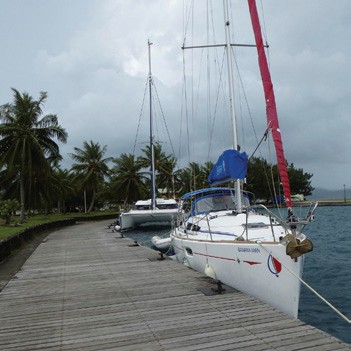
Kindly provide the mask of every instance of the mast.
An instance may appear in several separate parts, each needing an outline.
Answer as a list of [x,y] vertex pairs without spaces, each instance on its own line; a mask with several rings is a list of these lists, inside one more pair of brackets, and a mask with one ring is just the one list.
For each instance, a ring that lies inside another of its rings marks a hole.
[[[232,123],[233,143],[233,149],[238,151],[238,146],[237,127],[235,111],[234,88],[233,75],[232,62],[231,49],[230,30],[230,26],[228,6],[228,0],[223,0],[224,15],[225,25],[225,35],[226,43],[225,47],[227,59],[228,81],[229,91],[230,107],[231,119]],[[235,196],[236,200],[237,210],[240,214],[242,212],[241,187],[240,179],[235,180]]]
[[148,48],[149,70],[148,78],[149,84],[149,96],[150,104],[149,108],[150,116],[150,183],[151,205],[151,209],[155,211],[156,205],[156,196],[155,191],[156,193],[155,174],[154,156],[153,137],[153,126],[152,103],[152,84],[151,61],[151,47],[152,43],[148,40]]

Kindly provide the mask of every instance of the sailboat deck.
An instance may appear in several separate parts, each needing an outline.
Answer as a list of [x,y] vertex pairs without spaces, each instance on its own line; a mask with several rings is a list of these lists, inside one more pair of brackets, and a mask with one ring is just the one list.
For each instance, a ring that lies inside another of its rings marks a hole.
[[147,248],[132,246],[132,241],[106,229],[107,222],[87,223],[61,229],[52,233],[40,245],[16,275],[0,293],[0,340],[1,350],[83,350],[88,351],[101,350],[200,350],[204,349],[233,350],[351,350],[351,346],[301,321],[289,317],[258,301],[237,291],[229,290],[222,294],[211,294],[214,283],[209,278],[169,259],[160,261],[158,253]]

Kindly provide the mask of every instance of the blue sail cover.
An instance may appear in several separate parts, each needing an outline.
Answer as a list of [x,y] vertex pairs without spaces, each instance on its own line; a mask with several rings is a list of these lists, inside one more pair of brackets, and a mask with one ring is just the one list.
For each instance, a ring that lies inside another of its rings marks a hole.
[[239,151],[230,149],[223,152],[214,166],[209,175],[208,180],[211,186],[215,186],[219,184],[227,182],[234,179],[243,179],[246,177],[248,160],[247,154],[245,152],[241,153]]

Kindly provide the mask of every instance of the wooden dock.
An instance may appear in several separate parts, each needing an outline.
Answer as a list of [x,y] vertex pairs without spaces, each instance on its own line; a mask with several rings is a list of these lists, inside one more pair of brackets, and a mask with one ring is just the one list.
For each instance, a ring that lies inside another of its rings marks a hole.
[[15,276],[9,282],[0,293],[0,351],[69,350],[99,351],[108,350],[130,351],[139,350],[247,350],[279,350],[283,351],[302,350],[351,350],[351,346],[299,320],[293,319],[250,297],[234,290],[227,289],[224,294],[212,294],[212,288],[216,287],[211,279],[169,259],[160,261],[158,253],[148,248],[132,246],[132,241],[106,229],[108,221],[79,224],[58,230],[49,235],[38,247]]

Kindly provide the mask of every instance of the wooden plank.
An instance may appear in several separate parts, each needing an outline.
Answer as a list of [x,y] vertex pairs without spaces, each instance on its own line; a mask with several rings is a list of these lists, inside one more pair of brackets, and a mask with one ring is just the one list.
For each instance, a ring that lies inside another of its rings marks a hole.
[[351,350],[350,346],[311,326],[287,316],[260,302],[235,290],[219,295],[208,296],[202,293],[216,287],[211,279],[169,259],[158,261],[158,253],[145,247],[132,247],[133,241],[106,230],[107,221],[81,224],[52,232],[37,248],[14,278],[8,283],[0,294],[0,344],[3,351],[32,350],[81,350],[90,351],[113,350],[125,351],[132,350],[255,350],[259,351],[272,350]]

